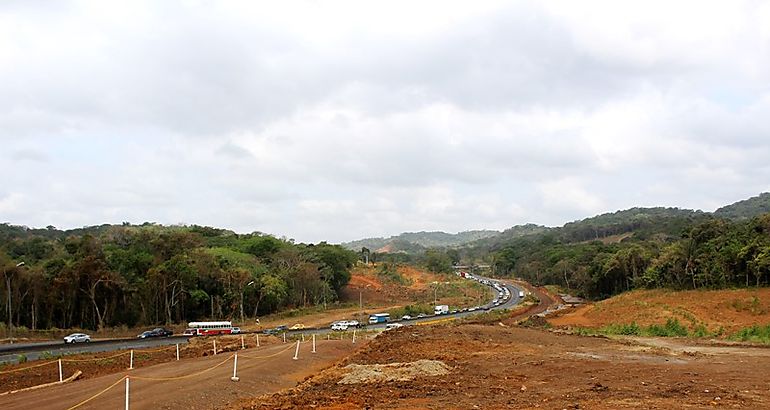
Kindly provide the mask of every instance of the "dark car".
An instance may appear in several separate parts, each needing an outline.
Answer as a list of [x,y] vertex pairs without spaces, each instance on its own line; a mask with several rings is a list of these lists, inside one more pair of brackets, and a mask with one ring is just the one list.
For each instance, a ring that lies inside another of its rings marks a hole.
[[167,337],[173,335],[173,331],[163,328],[155,328],[155,329],[143,332],[136,337],[140,338],[161,337]]
[[262,334],[272,335],[277,334],[288,331],[288,326],[286,325],[281,325],[274,328],[267,329],[263,330]]

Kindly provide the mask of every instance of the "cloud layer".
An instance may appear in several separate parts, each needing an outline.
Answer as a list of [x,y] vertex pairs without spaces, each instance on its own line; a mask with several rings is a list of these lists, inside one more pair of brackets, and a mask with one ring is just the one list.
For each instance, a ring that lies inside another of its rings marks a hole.
[[760,2],[646,2],[637,6],[612,2],[389,2],[385,3],[347,2],[133,2],[121,4],[95,2],[7,2],[0,6],[0,157],[6,167],[0,190],[0,220],[22,225],[70,227],[121,221],[207,224],[246,232],[257,230],[307,241],[340,241],[419,230],[501,229],[524,222],[555,224],[625,207],[663,205],[710,209],[770,189],[770,31],[770,6]]

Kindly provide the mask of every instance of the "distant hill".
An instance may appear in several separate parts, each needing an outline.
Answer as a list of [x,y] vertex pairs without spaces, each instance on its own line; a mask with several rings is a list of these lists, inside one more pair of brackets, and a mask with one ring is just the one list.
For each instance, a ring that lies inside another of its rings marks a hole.
[[387,238],[369,238],[341,244],[345,248],[358,251],[365,247],[373,251],[392,253],[402,251],[408,252],[421,248],[454,247],[461,246],[475,241],[481,239],[499,235],[500,231],[488,230],[475,230],[453,234],[442,232],[409,232]]
[[758,196],[737,202],[720,208],[715,211],[714,215],[718,217],[734,220],[745,220],[750,219],[761,214],[770,212],[770,193],[763,193]]
[[606,243],[621,241],[632,238],[642,240],[655,238],[659,240],[679,239],[683,232],[696,223],[714,218],[722,218],[734,220],[746,220],[770,211],[770,193],[764,193],[757,196],[720,208],[713,213],[695,210],[666,207],[641,208],[637,207],[599,215],[567,223],[560,227],[548,227],[534,224],[516,225],[502,232],[491,230],[468,231],[455,234],[440,232],[410,232],[387,238],[369,238],[341,244],[346,248],[358,251],[363,247],[379,252],[393,253],[400,252],[413,253],[422,251],[427,248],[456,247],[466,247],[491,250],[497,250],[520,238],[530,238],[534,240],[544,240],[566,244],[599,240]]
[[488,248],[495,248],[500,244],[508,242],[515,239],[547,232],[553,229],[545,226],[533,224],[527,224],[523,225],[517,225],[507,229],[497,235],[477,240],[468,245],[470,246]]

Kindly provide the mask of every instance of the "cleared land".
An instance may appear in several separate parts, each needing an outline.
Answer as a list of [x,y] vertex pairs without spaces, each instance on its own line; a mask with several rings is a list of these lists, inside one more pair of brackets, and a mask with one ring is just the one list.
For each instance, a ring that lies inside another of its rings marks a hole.
[[[515,327],[494,320],[489,322],[404,328],[387,332],[338,364],[309,379],[294,389],[234,403],[229,409],[303,409],[307,408],[356,409],[364,408],[385,409],[545,408],[549,409],[580,408],[616,409],[623,408],[700,408],[714,406],[738,408],[768,408],[770,404],[770,386],[765,379],[770,366],[770,350],[754,348],[711,347],[707,351],[683,341],[674,349],[655,347],[594,337],[586,337]],[[383,376],[383,365],[401,370],[398,378]]]
[[[131,376],[131,409],[179,408],[190,409],[208,409],[226,404],[238,398],[252,397],[256,394],[274,392],[293,386],[298,382],[328,366],[366,343],[363,339],[354,346],[350,340],[319,340],[316,353],[312,355],[310,343],[302,344],[299,360],[292,360],[294,349],[292,344],[278,344],[239,351],[238,382],[231,381],[233,360],[230,353],[172,362],[129,370],[121,369],[118,373],[99,376],[62,385],[8,395],[0,395],[0,409],[61,409],[76,405],[118,381],[125,375]],[[124,382],[120,383],[79,409],[122,408],[124,401]],[[142,378],[176,378],[163,381],[143,380]],[[194,376],[219,364],[221,366]]]

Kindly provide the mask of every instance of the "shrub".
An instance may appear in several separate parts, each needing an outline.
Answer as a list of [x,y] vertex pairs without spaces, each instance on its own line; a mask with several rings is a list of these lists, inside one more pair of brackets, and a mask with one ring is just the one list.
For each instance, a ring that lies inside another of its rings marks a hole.
[[748,341],[770,344],[770,325],[758,326],[760,325],[755,325],[742,329],[737,332],[729,337],[731,340]]
[[619,335],[641,335],[641,329],[639,325],[633,322],[629,324],[611,324],[604,327],[599,330],[599,332],[604,334]]
[[17,360],[19,364],[27,362],[27,356],[23,354],[19,354],[17,357]]
[[655,324],[651,325],[647,328],[646,333],[652,336],[667,337],[686,337],[689,333],[686,327],[681,324],[677,319],[673,318],[669,318],[664,326]]

